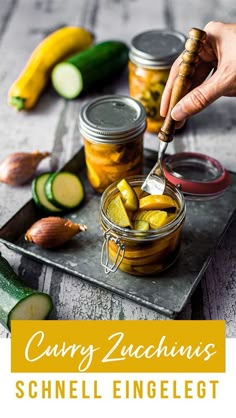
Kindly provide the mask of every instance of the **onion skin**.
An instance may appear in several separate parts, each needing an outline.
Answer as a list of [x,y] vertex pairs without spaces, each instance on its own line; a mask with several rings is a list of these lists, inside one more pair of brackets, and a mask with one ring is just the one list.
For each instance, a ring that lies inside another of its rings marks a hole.
[[75,235],[82,231],[86,231],[87,227],[84,225],[74,223],[67,219],[56,217],[50,216],[52,217],[43,218],[33,224],[30,229],[26,232],[25,237],[26,240],[44,248],[53,248],[59,246],[63,244],[69,240]]
[[11,154],[2,161],[0,165],[0,181],[7,184],[11,186],[19,186],[24,184],[28,182],[34,175],[37,167],[41,160],[42,160],[51,154],[49,152],[45,152],[33,151],[32,153],[20,152],[15,153]]

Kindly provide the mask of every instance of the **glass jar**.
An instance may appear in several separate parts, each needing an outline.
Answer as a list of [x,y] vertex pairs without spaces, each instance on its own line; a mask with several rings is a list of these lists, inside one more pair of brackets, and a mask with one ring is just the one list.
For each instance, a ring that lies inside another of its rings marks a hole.
[[143,135],[146,128],[146,115],[143,106],[137,101],[129,97],[123,96],[113,95],[111,96],[104,96],[98,99],[92,100],[83,107],[80,114],[80,131],[82,135],[84,143],[88,179],[91,185],[96,191],[102,193],[109,185],[120,178],[143,173]]
[[[106,189],[101,198],[100,215],[102,228],[104,232],[104,241],[102,251],[101,261],[106,273],[115,272],[118,268],[123,271],[132,275],[144,276],[157,274],[163,271],[172,265],[177,258],[179,253],[181,240],[181,233],[186,211],[184,198],[181,192],[176,187],[169,184],[166,188],[165,193],[174,199],[178,208],[178,212],[175,218],[169,223],[157,229],[145,231],[139,231],[117,226],[106,215],[108,204],[118,193],[117,181]],[[126,178],[130,185],[134,187],[140,187],[145,179],[145,176],[135,176],[137,177]]]
[[163,171],[168,182],[178,187],[184,195],[186,200],[209,200],[214,199],[222,195],[229,186],[231,181],[229,172],[225,169],[221,163],[212,157],[200,153],[192,152],[183,152],[172,155],[165,156],[163,160]]
[[162,94],[169,75],[170,68],[174,61],[184,49],[184,45],[186,40],[185,36],[181,33],[173,31],[163,30],[152,30],[140,34],[134,37],[131,42],[131,47],[129,57],[129,85],[130,95],[141,102],[145,108],[147,116],[147,130],[156,133],[160,130],[163,120],[160,115],[160,106]]

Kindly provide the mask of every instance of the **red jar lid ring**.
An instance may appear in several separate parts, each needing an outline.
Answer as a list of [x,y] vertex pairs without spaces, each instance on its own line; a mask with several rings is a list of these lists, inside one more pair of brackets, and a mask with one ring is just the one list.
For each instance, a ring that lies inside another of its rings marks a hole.
[[183,193],[190,197],[207,198],[213,198],[223,193],[230,184],[230,176],[227,170],[215,159],[209,156],[200,153],[184,152],[165,157],[163,164],[163,169],[166,177],[169,182],[180,188]]

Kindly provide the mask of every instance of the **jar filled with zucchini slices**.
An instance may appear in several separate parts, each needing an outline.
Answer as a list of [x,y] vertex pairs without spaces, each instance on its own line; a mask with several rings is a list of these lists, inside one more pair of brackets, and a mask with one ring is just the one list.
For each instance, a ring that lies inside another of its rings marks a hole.
[[118,269],[129,274],[139,276],[147,276],[160,273],[172,265],[176,260],[179,254],[181,241],[181,233],[186,213],[184,197],[178,189],[170,184],[167,185],[164,195],[149,195],[141,189],[145,176],[135,176],[115,182],[106,189],[102,196],[100,211],[101,224],[104,232],[104,239],[101,258],[101,262],[106,274],[114,272]]
[[82,108],[80,115],[80,131],[83,138],[85,150],[85,156],[88,180],[95,191],[101,193],[113,182],[127,176],[141,174],[143,169],[143,135],[146,128],[146,115],[143,106],[137,101],[130,97],[114,95],[104,96],[89,102]]
[[132,39],[129,57],[129,85],[130,95],[141,102],[144,106],[147,114],[147,130],[151,132],[158,132],[162,126],[163,120],[160,115],[160,104],[165,85],[169,75],[170,67],[178,56],[184,49],[186,38],[182,33],[174,31],[164,30],[152,30],[139,34]]

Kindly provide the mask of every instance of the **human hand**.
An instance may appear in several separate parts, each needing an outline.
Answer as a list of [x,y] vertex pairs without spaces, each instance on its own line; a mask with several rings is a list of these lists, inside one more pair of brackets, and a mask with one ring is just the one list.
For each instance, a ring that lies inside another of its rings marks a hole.
[[[175,127],[180,128],[184,123],[186,118],[201,111],[221,96],[226,96],[231,97],[236,96],[236,24],[226,24],[219,22],[209,22],[204,29],[207,34],[207,39],[200,54],[200,62],[196,70],[192,80],[191,91],[182,98],[174,107],[171,113],[173,119],[177,122]],[[174,81],[178,73],[178,66],[182,60],[180,55],[172,66],[168,80],[164,91],[162,97],[160,113],[162,117],[166,116],[168,109],[172,88]],[[213,74],[207,79],[212,70]]]

